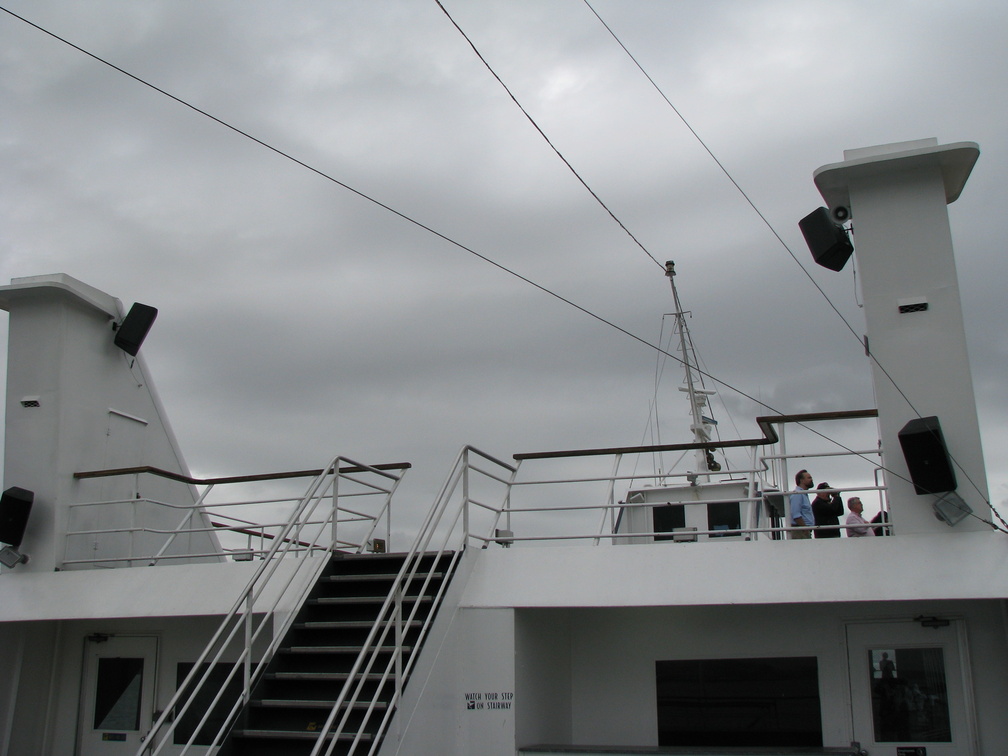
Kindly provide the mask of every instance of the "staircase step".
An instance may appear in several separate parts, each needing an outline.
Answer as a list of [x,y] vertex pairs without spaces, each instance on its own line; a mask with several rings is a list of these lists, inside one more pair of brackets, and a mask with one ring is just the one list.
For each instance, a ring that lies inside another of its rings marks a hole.
[[[308,604],[317,606],[340,605],[352,605],[369,603],[374,604],[383,604],[388,596],[372,596],[360,597],[350,596],[328,597],[321,597],[309,600]],[[403,601],[407,603],[414,603],[418,601],[428,603],[432,601],[432,596],[412,596],[408,595],[403,597]]]
[[[305,630],[322,630],[329,629],[333,630],[346,629],[369,629],[375,625],[375,621],[359,620],[350,620],[346,621],[308,621],[294,624],[293,628]],[[415,620],[408,623],[403,623],[404,627],[413,628],[421,628],[422,622]],[[395,624],[390,621],[386,620],[383,624]]]
[[[310,741],[318,739],[319,731],[281,730],[249,729],[243,730],[234,730],[233,733],[236,737],[252,739],[280,739]],[[356,737],[356,733],[344,733],[339,736],[339,740],[352,740]],[[364,732],[360,734],[360,741],[372,741],[372,734]],[[333,736],[327,735],[325,740],[331,740]]]
[[[323,709],[327,710],[331,709],[335,702],[327,700],[305,699],[263,699],[250,701],[250,705],[254,707],[271,708]],[[370,707],[375,710],[384,710],[388,707],[386,701],[359,701],[354,704],[353,709],[366,709]]]
[[[337,682],[344,681],[350,677],[349,673],[345,672],[270,672],[265,675],[265,679],[281,681],[310,681]],[[366,675],[366,679],[370,681],[380,681],[384,675],[380,673],[370,673]],[[393,675],[388,675],[388,679],[392,679]]]
[[[330,562],[292,624],[290,630],[255,689],[240,722],[246,729],[235,728],[221,751],[237,756],[306,756],[321,736],[319,731],[344,688],[358,686],[360,700],[342,707],[341,716],[346,716],[348,732],[336,738],[330,733],[324,740],[339,753],[346,753],[358,729],[371,729],[360,736],[369,749],[379,742],[380,721],[394,709],[395,674],[386,670],[399,653],[414,654],[420,629],[431,617],[438,588],[448,577],[451,555],[425,555],[402,598],[403,615],[415,614],[412,622],[401,618],[399,640],[410,639],[410,645],[395,648],[391,634],[398,622],[385,616],[378,621],[379,607],[387,601],[403,563],[404,554],[368,555],[339,555]],[[367,674],[350,675],[355,658],[364,651],[379,658]],[[375,627],[379,631],[365,650],[362,645]],[[388,643],[378,641],[387,635]]]
[[[389,573],[362,573],[360,574],[340,574],[325,576],[320,579],[320,582],[354,582],[383,581],[388,582],[395,579],[396,575]],[[444,578],[444,572],[436,572],[431,574],[432,582]],[[427,574],[419,572],[412,582],[422,583]]]
[[[344,645],[338,646],[297,646],[281,647],[278,653],[285,654],[305,654],[309,655],[320,654],[332,655],[345,654],[359,654],[361,650],[360,646]],[[392,647],[381,647],[373,646],[369,649],[369,653],[392,653],[395,649]],[[413,649],[411,645],[402,646],[402,651],[408,653]]]

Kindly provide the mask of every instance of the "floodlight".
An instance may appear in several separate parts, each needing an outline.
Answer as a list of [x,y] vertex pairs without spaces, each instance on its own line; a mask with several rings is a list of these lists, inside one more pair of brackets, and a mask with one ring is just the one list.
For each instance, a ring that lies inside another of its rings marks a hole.
[[0,564],[9,569],[15,568],[18,564],[23,564],[29,562],[29,556],[21,553],[14,547],[5,545],[0,551]]

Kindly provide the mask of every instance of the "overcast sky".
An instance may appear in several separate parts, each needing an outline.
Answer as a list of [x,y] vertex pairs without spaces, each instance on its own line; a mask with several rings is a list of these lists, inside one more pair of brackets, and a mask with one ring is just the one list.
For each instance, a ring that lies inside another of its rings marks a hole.
[[[463,443],[497,454],[653,442],[656,352],[429,232],[4,13],[0,17],[0,279],[63,272],[122,299],[160,308],[143,351],[192,471],[205,476],[318,467],[337,453],[369,463],[412,461],[403,492],[407,507],[424,509]],[[766,404],[764,408],[722,387],[718,416],[723,437],[756,436],[754,415],[872,407],[872,390],[862,347],[737,189],[582,0],[442,0],[454,19],[560,152],[640,243],[623,232],[556,156],[433,0],[390,2],[86,2],[1,0],[0,5],[654,344],[673,300],[659,261],[675,260],[678,287],[705,370]],[[813,264],[796,222],[822,202],[811,179],[815,168],[842,160],[843,149],[926,137],[979,143],[982,154],[962,197],[949,207],[993,501],[1008,500],[1008,393],[1004,379],[1006,253],[1002,218],[1008,160],[1008,4],[992,0],[944,2],[634,2],[590,2],[858,332],[863,329],[852,266],[835,274]],[[657,395],[663,442],[689,441],[678,367],[667,365]]]

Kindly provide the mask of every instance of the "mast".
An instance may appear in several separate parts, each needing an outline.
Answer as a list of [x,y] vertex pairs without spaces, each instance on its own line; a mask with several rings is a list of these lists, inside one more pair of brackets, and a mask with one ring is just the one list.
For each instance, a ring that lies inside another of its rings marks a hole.
[[[681,360],[685,373],[684,385],[678,389],[687,394],[691,413],[691,428],[694,442],[698,444],[707,444],[711,442],[711,430],[715,422],[703,414],[708,402],[708,397],[716,393],[715,391],[697,387],[696,380],[700,375],[686,321],[686,314],[681,305],[674,279],[676,275],[674,261],[666,261],[666,275],[669,279],[675,306],[675,330],[679,336],[679,350],[682,356]],[[713,456],[714,447],[696,448],[695,453],[696,473],[716,472],[721,469],[720,464],[716,462]]]

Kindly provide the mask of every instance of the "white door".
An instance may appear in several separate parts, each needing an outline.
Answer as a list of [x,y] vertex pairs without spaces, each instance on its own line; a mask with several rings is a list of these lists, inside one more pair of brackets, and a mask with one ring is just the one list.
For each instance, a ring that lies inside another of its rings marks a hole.
[[79,753],[83,756],[133,756],[152,724],[153,700],[157,654],[157,638],[153,636],[107,636],[96,635],[87,637],[82,692],[82,714]]
[[967,659],[961,622],[940,620],[937,627],[925,626],[918,622],[853,623],[847,625],[847,645],[850,674],[854,739],[872,756],[968,756],[976,753]]

